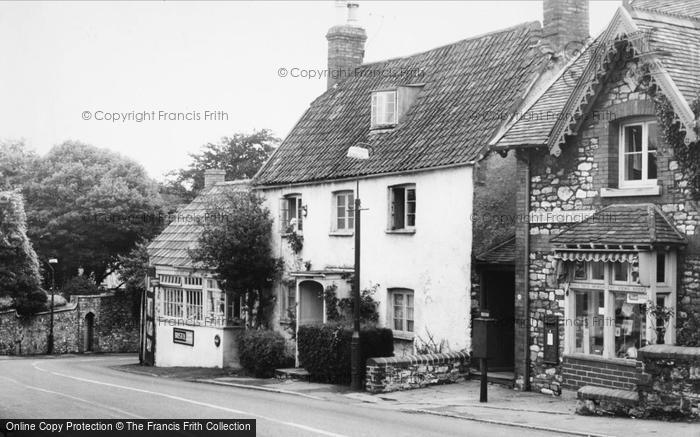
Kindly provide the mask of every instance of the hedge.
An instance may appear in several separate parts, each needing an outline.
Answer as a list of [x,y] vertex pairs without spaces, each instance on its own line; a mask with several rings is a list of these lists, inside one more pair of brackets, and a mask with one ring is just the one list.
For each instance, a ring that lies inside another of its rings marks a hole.
[[[352,329],[339,324],[327,324],[317,325],[301,325],[298,330],[297,343],[300,365],[308,371],[313,380],[324,382],[345,384],[350,382],[351,376],[351,364],[350,366]],[[361,373],[364,379],[366,360],[373,357],[393,357],[393,335],[392,330],[386,328],[366,327],[360,330],[360,345]]]
[[294,358],[287,353],[286,341],[280,333],[269,330],[245,330],[241,336],[239,343],[240,364],[248,371],[258,378],[266,378],[274,376],[274,369],[290,367],[294,367]]

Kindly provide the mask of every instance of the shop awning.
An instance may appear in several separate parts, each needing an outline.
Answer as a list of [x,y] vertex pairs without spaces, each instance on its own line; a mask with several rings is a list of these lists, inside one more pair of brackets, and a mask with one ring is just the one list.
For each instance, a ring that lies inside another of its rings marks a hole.
[[555,250],[555,257],[564,261],[597,262],[619,262],[638,263],[638,252],[606,251],[586,251],[564,250]]

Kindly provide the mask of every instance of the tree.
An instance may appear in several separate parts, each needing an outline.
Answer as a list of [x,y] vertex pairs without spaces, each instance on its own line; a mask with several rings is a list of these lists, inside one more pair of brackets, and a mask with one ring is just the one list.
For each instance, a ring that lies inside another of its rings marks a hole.
[[128,254],[119,256],[118,260],[120,267],[118,275],[120,280],[124,283],[125,287],[128,292],[140,293],[146,290],[146,278],[148,271],[148,241],[140,240]]
[[14,189],[22,186],[27,180],[37,157],[35,153],[28,150],[22,141],[15,141],[11,142],[5,141],[0,141],[0,190]]
[[206,221],[196,249],[190,251],[191,258],[204,267],[215,271],[222,283],[223,290],[237,298],[241,296],[245,297],[249,324],[256,327],[266,324],[268,310],[272,301],[270,289],[272,281],[281,271],[283,263],[281,259],[273,257],[271,249],[272,221],[270,212],[263,204],[263,199],[254,193],[247,192],[228,192],[207,207],[207,216],[216,218]]
[[26,234],[26,219],[21,194],[11,191],[0,192],[0,297],[11,298],[16,309],[21,315],[32,314],[43,309],[46,302],[46,294],[40,287],[39,261],[36,254]]
[[186,202],[191,201],[204,186],[204,170],[212,168],[226,169],[226,180],[249,178],[254,176],[280,141],[268,129],[262,129],[249,134],[237,133],[230,137],[223,137],[219,143],[208,143],[204,145],[199,153],[190,154],[192,161],[187,169],[176,170],[169,173],[170,180],[163,187],[164,193],[178,195]]
[[137,163],[111,151],[75,142],[67,142],[51,149],[47,155],[38,159],[33,169],[32,179],[24,186],[29,222],[29,236],[42,259],[52,257],[60,259],[56,271],[57,282],[61,284],[65,279],[75,276],[79,267],[83,268],[86,276],[94,278],[96,284],[100,284],[106,276],[118,266],[118,257],[128,253],[142,237],[148,238],[156,234],[163,226],[157,184],[147,177],[145,170]]

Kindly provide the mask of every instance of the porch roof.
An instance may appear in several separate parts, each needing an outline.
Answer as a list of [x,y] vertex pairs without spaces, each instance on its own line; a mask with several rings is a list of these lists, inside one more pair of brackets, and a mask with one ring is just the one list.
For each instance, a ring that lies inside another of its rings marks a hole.
[[475,258],[478,264],[515,265],[515,250],[516,246],[515,241],[515,235],[506,240],[496,244],[485,251],[477,255]]

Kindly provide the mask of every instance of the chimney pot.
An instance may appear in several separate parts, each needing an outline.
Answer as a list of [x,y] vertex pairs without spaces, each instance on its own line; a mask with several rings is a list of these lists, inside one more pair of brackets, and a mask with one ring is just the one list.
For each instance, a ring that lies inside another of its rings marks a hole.
[[220,182],[224,182],[225,180],[226,171],[222,169],[206,169],[204,173],[204,188],[208,188]]

